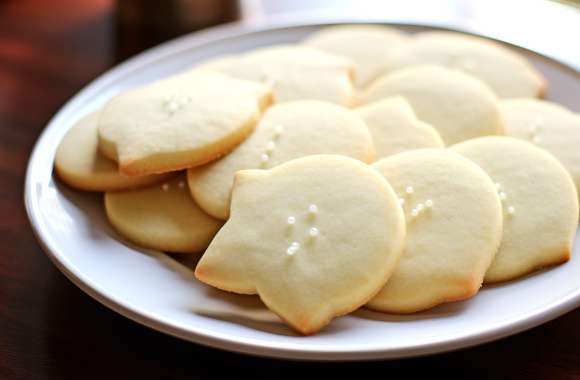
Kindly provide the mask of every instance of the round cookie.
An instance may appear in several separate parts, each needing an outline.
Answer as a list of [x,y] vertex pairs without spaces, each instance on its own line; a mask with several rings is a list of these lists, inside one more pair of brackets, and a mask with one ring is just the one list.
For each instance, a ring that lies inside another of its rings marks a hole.
[[394,154],[409,150],[424,148],[443,148],[444,144],[438,132],[432,126],[417,119],[413,110],[407,101],[403,98],[398,96],[378,101],[356,109],[357,112],[367,125],[371,133],[375,147],[377,160]]
[[570,176],[561,164],[550,154],[526,142],[508,137],[487,137],[464,142],[450,148],[472,160],[488,173],[496,184],[500,198],[503,202],[504,214],[503,238],[500,248],[485,277],[485,283],[504,281],[520,277],[540,268],[564,262],[569,259],[578,221],[578,196]]
[[138,245],[148,248],[164,251],[188,253],[203,251],[224,223],[207,215],[198,207],[190,196],[184,176],[180,176],[162,184],[130,191],[106,192],[104,198],[106,213],[110,223],[121,235]]
[[387,179],[398,195],[407,220],[407,237],[403,254],[397,267],[386,285],[366,306],[376,310],[395,313],[412,313],[430,308],[441,303],[466,299],[476,294],[481,286],[485,274],[500,243],[502,230],[502,209],[494,184],[481,168],[458,154],[442,149],[423,149],[401,153],[378,161],[371,166]]
[[303,334],[311,334],[321,329],[334,317],[351,312],[364,304],[381,289],[394,269],[403,247],[405,234],[405,222],[395,194],[387,182],[366,164],[348,157],[333,155],[314,155],[290,161],[270,170],[244,170],[237,173],[233,191],[231,217],[216,236],[197,265],[195,275],[201,281],[224,290],[246,294],[258,294],[264,303],[290,325]]
[[97,123],[98,113],[94,112],[84,117],[71,127],[61,141],[56,151],[54,165],[56,173],[60,179],[68,185],[85,191],[110,191],[134,188],[159,182],[169,178],[172,174],[165,174],[134,177],[130,177],[120,174],[116,162],[104,157],[98,150],[98,142]]
[[199,67],[218,71],[237,78],[260,82],[272,87],[274,100],[277,103],[295,100],[310,99],[323,100],[341,105],[350,106],[354,100],[353,76],[355,67],[353,62],[346,58],[327,53],[307,46],[295,45],[275,45],[254,50],[238,56],[230,56],[209,61]]
[[500,107],[504,121],[506,135],[529,141],[537,146],[546,150],[559,160],[569,172],[577,188],[580,189],[580,116],[555,103],[534,99],[509,99],[500,101]]
[[366,162],[372,162],[374,158],[374,150],[371,136],[365,123],[353,111],[331,103],[313,100],[304,100],[278,104],[267,110],[252,135],[230,154],[219,160],[202,167],[190,169],[188,173],[189,186],[195,199],[204,210],[216,218],[227,219],[229,214],[230,196],[235,172],[242,169],[259,169],[270,168],[287,161],[304,156],[316,154],[338,154],[348,156]]
[[484,83],[473,77],[458,71],[435,66],[421,66],[401,70],[389,75],[384,76],[374,82],[362,96],[362,103],[366,104],[397,95],[403,96],[410,104],[419,119],[430,124],[437,129],[446,145],[481,136],[499,134],[503,133],[503,128],[496,96]]
[[194,70],[173,76],[136,89],[124,92],[110,100],[101,111],[99,118],[99,148],[108,157],[118,161],[120,171],[127,175],[140,175],[172,171],[199,165],[210,161],[230,151],[251,133],[263,109],[269,104],[271,95],[270,88],[253,82],[235,79],[209,70]]
[[334,54],[350,58],[356,65],[356,87],[362,87],[366,86],[383,73],[385,64],[393,48],[403,45],[409,39],[406,34],[395,29],[380,25],[339,25],[341,26],[328,27],[313,33],[302,42],[307,45]]
[[548,84],[539,71],[534,68],[523,56],[500,44],[490,40],[453,32],[426,32],[418,34],[406,44],[391,52],[389,59],[384,68],[387,73],[417,65],[434,64],[463,71],[478,78],[484,82],[501,98],[531,97],[542,97]]

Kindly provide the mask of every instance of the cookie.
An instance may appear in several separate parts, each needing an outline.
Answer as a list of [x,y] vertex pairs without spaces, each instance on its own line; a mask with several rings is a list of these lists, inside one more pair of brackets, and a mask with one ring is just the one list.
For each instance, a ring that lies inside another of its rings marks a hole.
[[376,159],[383,158],[398,153],[409,150],[424,148],[443,148],[444,144],[438,132],[430,125],[419,120],[410,105],[404,98],[397,96],[378,101],[365,106],[361,107],[356,110],[359,115],[366,123],[371,133],[376,151]]
[[577,188],[580,189],[580,115],[576,114],[557,104],[546,101],[531,99],[508,99],[500,102],[500,108],[504,119],[506,135],[529,141],[537,146],[546,150],[557,158],[569,172]]
[[450,145],[464,140],[487,135],[501,134],[503,130],[497,99],[493,92],[482,82],[476,78],[458,71],[436,66],[419,66],[398,71],[382,77],[373,83],[361,97],[361,103],[366,104],[397,95],[403,96],[410,104],[419,119],[430,124],[437,129],[446,145]]
[[99,117],[99,147],[105,155],[118,161],[120,171],[127,175],[140,175],[173,171],[206,163],[230,151],[251,133],[263,109],[269,104],[271,95],[270,88],[253,82],[235,79],[215,72],[200,70],[193,70],[117,95],[104,106]]
[[397,193],[407,220],[407,237],[404,250],[399,263],[385,287],[368,303],[368,307],[379,311],[395,313],[412,313],[427,309],[442,303],[466,299],[476,294],[481,286],[485,274],[500,243],[502,230],[502,208],[494,184],[487,174],[475,164],[456,153],[441,149],[423,149],[401,153],[378,161],[371,166],[387,179]]
[[509,137],[487,137],[464,142],[450,148],[472,160],[488,173],[496,184],[499,196],[503,200],[504,222],[502,243],[485,277],[487,283],[511,280],[523,276],[540,268],[564,262],[569,259],[578,221],[578,196],[571,178],[565,169],[553,156],[529,143]]
[[395,267],[403,247],[405,232],[405,221],[393,190],[383,178],[366,164],[348,157],[333,155],[316,155],[293,160],[269,170],[245,170],[237,172],[233,191],[231,216],[212,242],[196,267],[195,276],[205,283],[224,290],[245,294],[258,294],[265,304],[296,330],[304,334],[311,334],[321,329],[334,317],[351,312],[364,304],[381,289]]
[[353,77],[355,68],[354,63],[346,58],[327,53],[317,49],[299,45],[276,45],[258,49],[235,57],[227,57],[213,60],[201,65],[200,68],[215,70],[237,78],[260,82],[272,87],[275,103],[295,100],[310,99],[322,100],[346,106],[352,105],[354,98]]
[[390,53],[389,60],[384,67],[387,72],[391,72],[412,66],[430,64],[434,64],[463,71],[478,78],[484,82],[501,98],[533,97],[541,97],[545,93],[547,84],[541,73],[530,64],[522,55],[500,44],[490,40],[453,32],[427,32],[418,34],[406,44]]
[[382,74],[385,64],[393,48],[401,46],[408,41],[407,35],[395,29],[380,25],[342,25],[325,28],[310,35],[303,43],[309,46],[334,54],[350,58],[356,65],[356,87],[365,87]]
[[134,188],[151,184],[168,179],[172,175],[168,174],[152,175],[136,177],[130,177],[120,174],[116,162],[105,157],[98,150],[98,142],[97,123],[98,113],[96,112],[81,118],[66,134],[61,141],[56,151],[54,165],[56,173],[60,179],[68,185],[78,189],[89,191],[110,191]]
[[119,233],[130,241],[140,246],[162,251],[189,253],[203,251],[224,223],[215,219],[206,214],[199,208],[191,197],[188,190],[184,175],[180,174],[175,178],[167,182],[136,190],[112,192],[106,192],[104,198],[106,213],[110,223]]
[[229,214],[230,196],[235,172],[242,169],[261,169],[270,168],[287,161],[304,156],[316,154],[338,154],[348,156],[366,162],[371,162],[375,159],[372,138],[365,123],[353,111],[331,103],[313,100],[304,100],[278,104],[267,110],[252,135],[230,154],[215,162],[188,171],[189,185],[198,204],[208,213],[216,218],[227,219]]

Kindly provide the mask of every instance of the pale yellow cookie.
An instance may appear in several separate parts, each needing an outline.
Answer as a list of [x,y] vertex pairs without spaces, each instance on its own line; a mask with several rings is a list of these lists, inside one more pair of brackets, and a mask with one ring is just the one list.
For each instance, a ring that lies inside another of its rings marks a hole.
[[245,139],[255,126],[261,112],[270,102],[271,93],[268,87],[249,81],[240,80],[207,70],[194,70],[161,80],[116,96],[105,105],[99,116],[99,142],[101,151],[109,157],[118,161],[121,172],[128,175],[140,175],[178,170],[206,163],[228,152]]
[[223,223],[207,215],[199,208],[191,197],[183,174],[167,182],[136,190],[105,193],[105,207],[107,216],[112,226],[124,237],[138,245],[144,247],[164,251],[189,253],[203,251],[208,245]]
[[406,34],[396,29],[380,25],[339,25],[341,26],[328,27],[313,33],[303,41],[304,44],[334,54],[350,58],[356,65],[356,81],[357,87],[364,87],[381,75],[391,50],[404,44],[409,40]]
[[513,50],[491,40],[480,38],[459,33],[447,32],[427,32],[418,34],[407,43],[389,54],[389,60],[384,67],[386,71],[390,72],[416,65],[434,64],[463,71],[482,80],[501,98],[530,97],[541,97],[545,92],[547,84],[541,73],[530,64],[524,57]]
[[189,185],[198,204],[209,214],[221,219],[227,219],[229,214],[230,196],[235,172],[242,169],[259,169],[270,168],[292,159],[315,154],[338,154],[348,156],[366,162],[372,162],[374,158],[374,150],[371,136],[365,123],[351,110],[331,103],[313,100],[305,100],[284,103],[276,105],[267,110],[253,134],[230,154],[217,161],[201,167],[190,169],[188,173]]
[[546,101],[531,99],[508,99],[500,102],[500,108],[504,119],[506,135],[529,141],[537,146],[546,150],[555,156],[569,172],[577,188],[580,189],[580,115],[576,114],[557,104]]
[[367,302],[385,283],[395,267],[403,247],[405,232],[405,222],[395,194],[387,182],[366,164],[348,157],[332,155],[316,155],[290,161],[270,170],[244,170],[237,173],[233,192],[231,216],[207,249],[195,271],[196,278],[208,284],[229,291],[246,294],[258,294],[266,305],[294,328],[304,334],[311,334],[321,329],[334,317],[351,312]]
[[384,288],[368,303],[368,307],[380,311],[396,313],[411,313],[427,309],[442,303],[466,299],[476,294],[481,286],[485,274],[501,241],[502,225],[502,208],[493,182],[481,168],[458,154],[442,149],[425,149],[406,152],[383,159],[373,164],[373,168],[387,179],[398,195],[407,220],[407,240],[399,264]]
[[219,71],[234,77],[260,82],[272,87],[275,102],[282,102],[295,100],[310,99],[322,100],[348,106],[353,103],[354,93],[353,80],[355,64],[346,58],[327,53],[317,49],[299,45],[276,45],[258,49],[238,56],[231,56],[220,59],[214,59],[198,67]]
[[503,203],[504,215],[503,236],[501,246],[485,277],[485,282],[496,282],[509,280],[520,277],[540,268],[564,262],[569,259],[578,221],[578,196],[571,178],[565,169],[553,156],[529,143],[509,137],[487,137],[464,142],[450,148],[472,160],[488,173],[496,184],[499,196]]
[[366,106],[360,107],[356,110],[367,125],[371,133],[375,147],[377,160],[394,154],[409,150],[424,148],[443,148],[444,144],[438,132],[430,125],[419,120],[408,102],[403,98],[397,96],[378,101],[370,104]]
[[382,77],[373,83],[362,96],[361,101],[366,104],[397,95],[403,96],[410,104],[420,120],[430,124],[437,129],[446,145],[481,136],[499,134],[503,133],[503,127],[496,96],[485,84],[476,78],[458,71],[436,66],[419,66],[408,69],[404,69]]
[[108,191],[128,189],[148,185],[168,179],[171,175],[167,174],[131,177],[120,174],[116,162],[104,157],[98,150],[98,142],[97,123],[98,113],[96,112],[88,115],[79,120],[66,134],[61,141],[56,152],[54,164],[56,173],[60,179],[68,185],[85,191]]

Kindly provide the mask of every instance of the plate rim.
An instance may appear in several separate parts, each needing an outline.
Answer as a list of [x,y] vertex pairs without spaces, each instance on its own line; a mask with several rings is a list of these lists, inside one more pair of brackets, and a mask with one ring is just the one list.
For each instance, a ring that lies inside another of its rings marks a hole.
[[490,330],[460,338],[454,337],[400,349],[368,348],[333,349],[326,346],[296,346],[291,343],[266,344],[239,337],[231,338],[211,331],[187,329],[170,321],[149,316],[135,305],[129,305],[121,300],[101,293],[99,287],[81,273],[77,273],[72,265],[52,238],[45,233],[44,222],[35,200],[37,196],[33,175],[35,164],[41,154],[41,149],[49,131],[79,104],[123,76],[170,55],[236,36],[282,29],[350,23],[373,23],[449,29],[476,34],[506,43],[528,51],[554,62],[580,76],[580,62],[577,67],[534,49],[492,37],[473,29],[467,30],[458,25],[445,25],[434,23],[387,19],[368,19],[353,17],[283,17],[257,25],[241,21],[211,28],[174,39],[140,53],[106,71],[90,82],[65,103],[46,125],[37,139],[27,164],[24,191],[24,202],[27,215],[34,235],[42,249],[56,267],[73,283],[91,297],[112,310],[142,325],[175,337],[214,348],[271,358],[318,361],[395,359],[420,356],[456,350],[481,344],[519,333],[561,316],[580,305],[580,289],[545,306],[524,319],[508,320]]

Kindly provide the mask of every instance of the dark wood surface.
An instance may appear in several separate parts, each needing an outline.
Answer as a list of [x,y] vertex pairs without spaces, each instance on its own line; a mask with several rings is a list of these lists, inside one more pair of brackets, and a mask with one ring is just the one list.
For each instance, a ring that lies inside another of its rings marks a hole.
[[115,378],[194,379],[237,377],[296,379],[304,373],[330,377],[393,376],[434,375],[438,372],[446,376],[477,378],[514,379],[520,378],[561,379],[580,377],[580,309],[530,331],[494,343],[456,352],[416,359],[359,363],[301,363],[257,358],[215,350],[179,340],[145,328],[109,310],[80,291],[54,267],[34,239],[24,211],[22,195],[26,163],[33,144],[46,123],[62,104],[85,84],[110,67],[127,53],[120,52],[114,27],[113,4],[110,0],[1,0],[0,5],[0,329],[0,379],[111,379]]

